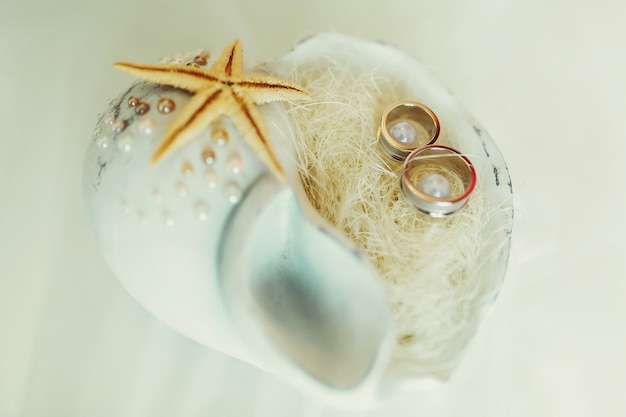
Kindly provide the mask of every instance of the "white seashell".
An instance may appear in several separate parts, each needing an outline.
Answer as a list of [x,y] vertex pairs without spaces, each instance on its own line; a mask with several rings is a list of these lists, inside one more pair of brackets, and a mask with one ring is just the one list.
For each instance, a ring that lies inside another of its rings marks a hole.
[[[247,145],[229,119],[223,118],[154,167],[148,162],[162,134],[191,96],[183,90],[141,82],[124,92],[99,122],[100,133],[90,146],[85,160],[84,181],[86,202],[103,256],[119,280],[144,307],[176,330],[205,345],[258,366],[330,402],[358,409],[400,390],[410,389],[431,376],[412,371],[411,349],[399,349],[389,290],[364,253],[318,214],[309,201],[300,180],[299,167],[295,165],[294,133],[283,106],[275,103],[259,106],[288,176],[288,185],[279,184]],[[424,67],[395,48],[340,35],[321,34],[304,42],[269,67],[276,75],[287,77],[295,69],[319,64],[320,60],[351,62],[355,71],[393,74],[407,83],[405,94],[428,102],[448,125],[448,139],[472,157],[486,201],[502,208],[485,223],[483,233],[491,237],[481,249],[479,273],[492,296],[496,293],[506,268],[512,214],[510,180],[503,160],[496,146]],[[151,109],[140,116],[127,102],[132,95]],[[462,344],[450,351],[458,352],[473,332],[481,309],[472,317]],[[158,104],[166,98],[176,103],[171,113],[158,112]],[[215,141],[212,130],[225,130],[229,140]]]

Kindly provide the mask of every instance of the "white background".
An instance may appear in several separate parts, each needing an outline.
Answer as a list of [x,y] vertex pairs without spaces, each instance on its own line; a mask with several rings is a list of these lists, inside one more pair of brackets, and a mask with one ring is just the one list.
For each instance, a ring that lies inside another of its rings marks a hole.
[[619,0],[336,1],[142,1],[112,0],[105,2],[0,0],[0,416],[234,416],[327,416],[358,415],[329,410],[261,372],[192,343],[157,322],[127,295],[100,259],[82,208],[80,163],[98,114],[131,80],[110,66],[115,61],[153,62],[163,56],[203,47],[216,53],[235,37],[242,38],[248,64],[277,58],[306,35],[331,30],[396,44],[430,66],[495,138],[510,166],[514,184],[516,216],[512,254],[507,280],[493,312],[480,331],[446,390],[427,396],[403,398],[367,415],[386,416],[543,417],[626,416],[626,244],[624,151],[626,147],[626,2]]

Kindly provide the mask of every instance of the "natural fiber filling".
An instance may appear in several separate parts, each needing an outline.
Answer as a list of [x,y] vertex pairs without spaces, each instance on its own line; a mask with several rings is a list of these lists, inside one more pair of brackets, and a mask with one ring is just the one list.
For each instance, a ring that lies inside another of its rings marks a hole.
[[[420,97],[406,97],[402,84],[372,73],[358,74],[340,63],[320,61],[319,65],[297,66],[290,75],[291,80],[303,87],[313,96],[313,102],[290,108],[289,116],[295,132],[294,142],[298,169],[308,197],[319,213],[364,251],[383,279],[391,304],[397,335],[394,359],[403,363],[414,372],[444,378],[449,374],[461,350],[475,329],[479,309],[492,292],[492,280],[476,273],[481,261],[479,257],[483,243],[483,224],[487,221],[489,210],[481,196],[481,183],[477,185],[467,205],[455,215],[442,219],[434,219],[421,214],[404,198],[399,187],[400,163],[391,162],[383,154],[377,142],[377,129],[380,116],[389,104],[402,100],[420,101]],[[438,143],[451,146],[440,138]],[[442,123],[442,134],[447,128]]]

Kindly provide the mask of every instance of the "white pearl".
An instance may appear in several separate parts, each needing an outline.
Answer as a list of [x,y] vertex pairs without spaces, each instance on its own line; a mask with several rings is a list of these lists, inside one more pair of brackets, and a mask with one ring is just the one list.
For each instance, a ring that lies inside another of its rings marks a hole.
[[204,221],[208,219],[208,206],[203,202],[200,202],[196,203],[195,208],[196,213],[199,220]]
[[427,175],[420,181],[419,186],[420,191],[434,198],[440,199],[444,199],[449,197],[450,193],[450,182],[442,175],[436,173]]
[[177,184],[176,189],[177,193],[180,198],[184,198],[187,196],[188,192],[187,187],[184,183],[181,182]]
[[208,169],[205,173],[205,181],[209,188],[216,188],[218,184],[219,180],[219,175],[216,170],[212,169]]
[[390,128],[389,132],[392,138],[397,142],[405,146],[410,147],[417,147],[417,132],[415,128],[411,124],[407,122],[402,121],[394,123]]
[[145,135],[151,135],[154,131],[156,124],[154,120],[150,118],[145,118],[139,122],[138,127],[140,132]]
[[243,163],[242,159],[239,155],[238,153],[232,153],[229,157],[227,163],[227,167],[233,174],[237,174],[241,172],[242,171]]
[[106,149],[109,145],[109,138],[106,136],[99,136],[96,140],[96,144],[102,149]]
[[132,149],[132,144],[130,136],[126,135],[123,135],[125,136],[119,138],[117,142],[118,148],[123,151],[126,152],[130,152]]
[[170,226],[170,227],[174,225],[174,218],[171,212],[167,211],[164,211],[163,214],[163,218],[165,225]]
[[192,164],[188,162],[184,162],[181,170],[184,176],[189,177],[193,176],[194,172],[194,168]]
[[229,202],[233,204],[235,204],[239,202],[242,196],[242,191],[238,184],[234,182],[231,182],[225,185],[225,191]]

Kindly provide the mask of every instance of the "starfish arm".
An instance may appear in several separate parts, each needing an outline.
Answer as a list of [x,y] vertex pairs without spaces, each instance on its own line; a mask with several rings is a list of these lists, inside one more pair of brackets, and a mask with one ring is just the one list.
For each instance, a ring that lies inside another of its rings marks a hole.
[[228,115],[239,128],[244,139],[256,153],[259,158],[265,163],[281,182],[284,182],[286,178],[284,170],[276,155],[270,142],[268,133],[265,126],[262,122],[262,116],[255,106],[235,91],[233,91],[233,97],[238,107],[235,111],[227,113]]
[[209,74],[208,71],[197,68],[191,66],[155,64],[156,65],[119,62],[114,64],[115,68],[126,72],[148,81],[160,84],[168,85],[194,92],[199,90],[219,81],[218,77]]
[[121,62],[114,65],[118,69],[125,71],[148,81],[184,89],[195,94],[175,120],[167,129],[152,156],[151,161],[154,165],[175,149],[194,137],[221,114],[229,116],[240,130],[242,136],[280,181],[285,182],[285,173],[268,139],[268,134],[260,113],[254,105],[275,101],[294,101],[311,99],[302,88],[287,81],[271,76],[243,76],[243,54],[240,40],[234,40],[222,53],[208,71],[191,66],[173,65],[145,65]]
[[219,58],[216,59],[211,68],[210,72],[217,74],[224,74],[230,78],[237,79],[243,75],[243,54],[240,40],[236,39],[223,51]]
[[178,116],[168,127],[163,136],[163,138],[152,155],[151,162],[154,165],[174,150],[186,142],[194,138],[201,130],[205,128],[220,115],[225,113],[224,106],[220,106],[224,100],[224,90],[218,85],[201,91],[194,95]]
[[252,98],[255,103],[260,104],[275,101],[299,101],[303,100],[307,101],[311,99],[308,93],[297,85],[275,77],[246,77],[241,81],[235,84],[233,88],[245,95]]

